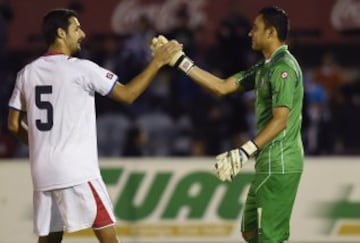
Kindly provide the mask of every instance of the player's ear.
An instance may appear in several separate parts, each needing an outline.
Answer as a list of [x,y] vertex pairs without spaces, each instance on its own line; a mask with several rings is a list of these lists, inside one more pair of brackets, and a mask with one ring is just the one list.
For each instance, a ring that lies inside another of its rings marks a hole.
[[272,26],[268,28],[267,31],[267,37],[270,38],[277,37],[277,31],[275,27]]
[[62,28],[57,28],[57,37],[61,39],[65,38],[66,36],[66,31]]

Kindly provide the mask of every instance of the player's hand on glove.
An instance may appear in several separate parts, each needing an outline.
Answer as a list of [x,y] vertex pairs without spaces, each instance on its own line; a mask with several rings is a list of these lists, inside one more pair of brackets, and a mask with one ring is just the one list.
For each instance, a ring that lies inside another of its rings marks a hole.
[[164,43],[164,44],[157,47],[153,52],[153,59],[158,62],[160,66],[162,66],[170,63],[173,59],[182,49],[182,45],[181,45],[176,41],[171,41]]
[[258,146],[251,140],[246,143],[240,148],[234,149],[223,153],[216,156],[216,161],[215,166],[218,178],[222,181],[227,181],[225,180],[231,181],[241,170],[241,169],[246,163],[249,159],[251,155],[258,151]]
[[[194,66],[194,62],[184,54],[185,53],[181,50],[174,55],[169,63],[170,66],[174,66],[182,71],[187,75]],[[168,41],[166,37],[162,35],[153,38],[150,44],[150,49],[151,49],[153,53],[159,48],[165,44],[169,42]]]

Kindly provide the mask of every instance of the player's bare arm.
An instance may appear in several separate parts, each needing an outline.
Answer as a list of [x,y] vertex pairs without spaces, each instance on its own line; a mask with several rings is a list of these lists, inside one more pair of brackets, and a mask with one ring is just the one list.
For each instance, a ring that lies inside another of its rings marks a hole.
[[235,77],[230,77],[226,79],[222,79],[196,66],[195,66],[189,71],[188,76],[198,84],[213,93],[219,96],[224,96],[231,93],[241,90],[240,86],[237,81]]
[[265,127],[254,139],[255,144],[261,149],[262,148],[280,133],[287,127],[288,116],[290,111],[288,107],[276,107],[272,109],[272,111],[273,117]]
[[116,84],[111,93],[110,97],[117,101],[122,102],[129,104],[133,103],[143,92],[149,85],[156,75],[160,68],[169,63],[173,56],[181,50],[181,45],[175,41],[171,41],[166,44],[162,46],[155,50],[153,58],[147,67],[138,75],[131,80],[127,85],[123,85],[119,83]]
[[[186,56],[186,54],[182,50],[175,54],[169,64],[183,72],[187,75],[198,84],[213,93],[219,96],[223,96],[240,90],[240,86],[237,81],[235,77],[230,77],[226,79],[222,79],[196,66],[192,60]],[[166,37],[162,35],[157,36],[159,37],[154,37],[150,45],[151,50],[154,52],[162,46],[169,42]]]
[[24,115],[19,111],[14,109],[10,109],[9,111],[8,122],[8,129],[25,144],[28,144],[28,133],[27,129],[23,126],[22,122]]

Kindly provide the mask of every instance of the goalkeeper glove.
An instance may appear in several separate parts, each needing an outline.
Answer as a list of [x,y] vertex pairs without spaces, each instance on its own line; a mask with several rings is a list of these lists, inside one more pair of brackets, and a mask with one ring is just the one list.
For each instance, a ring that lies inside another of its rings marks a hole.
[[[187,75],[194,66],[194,62],[191,59],[187,57],[183,51],[178,51],[180,52],[176,53],[170,62],[170,66],[173,66],[179,69],[185,73]],[[151,42],[150,47],[151,50],[153,51],[164,44],[166,44],[168,42],[167,38],[162,35],[157,36],[159,37],[154,37]]]
[[258,151],[257,145],[251,140],[247,141],[241,148],[232,150],[221,154],[216,157],[216,161],[215,166],[217,173],[218,178],[223,181],[227,180],[230,181],[239,173],[242,167],[246,164],[249,159],[254,153]]

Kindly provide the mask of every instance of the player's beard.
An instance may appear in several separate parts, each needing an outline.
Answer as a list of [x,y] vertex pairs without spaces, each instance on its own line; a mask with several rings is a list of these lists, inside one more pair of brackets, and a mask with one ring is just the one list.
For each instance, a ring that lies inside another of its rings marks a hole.
[[256,42],[252,42],[251,45],[252,50],[257,51],[259,50],[257,49],[259,49],[255,43]]
[[72,56],[79,56],[82,48],[81,47],[81,41],[76,41],[78,42],[74,43],[72,50]]

